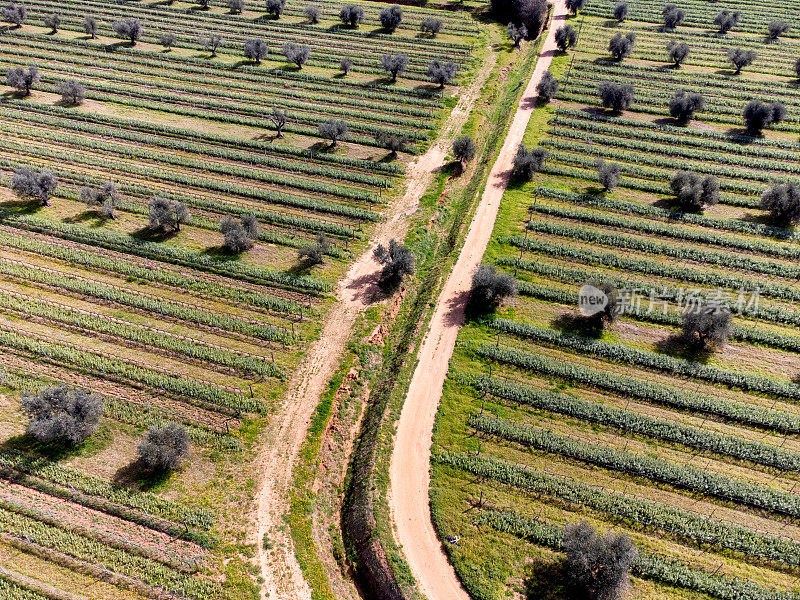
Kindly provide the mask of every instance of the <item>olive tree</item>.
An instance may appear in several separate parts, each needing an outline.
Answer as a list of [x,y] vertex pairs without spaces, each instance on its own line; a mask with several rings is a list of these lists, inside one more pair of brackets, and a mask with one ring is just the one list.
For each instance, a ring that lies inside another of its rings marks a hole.
[[750,65],[756,60],[757,56],[756,52],[751,50],[747,50],[740,48],[732,48],[728,50],[728,58],[735,68],[735,74],[740,74],[743,68]]
[[512,22],[510,22],[507,27],[507,37],[512,41],[515,48],[519,46],[521,42],[528,34],[526,26],[523,24],[518,27]]
[[353,65],[352,59],[348,58],[344,58],[340,60],[340,69],[344,75],[348,74]]
[[613,15],[616,20],[620,23],[624,22],[626,19],[629,11],[629,7],[628,2],[624,1],[619,1],[615,6],[613,11]]
[[704,105],[704,99],[699,93],[693,92],[688,92],[684,90],[678,90],[674,95],[669,104],[669,110],[671,117],[675,119],[678,124],[685,125],[691,121],[695,112],[703,109]]
[[97,431],[104,408],[104,403],[101,397],[86,390],[61,385],[45,388],[35,393],[25,391],[21,392],[21,409],[29,420],[25,431],[41,443],[58,443],[70,446],[78,445]]
[[537,86],[538,97],[544,102],[548,102],[556,96],[559,88],[559,83],[557,79],[555,79],[551,72],[548,69],[543,75]]
[[667,52],[671,61],[676,68],[679,68],[682,63],[686,60],[690,52],[690,46],[685,42],[680,42],[673,40],[667,44]]
[[82,104],[86,96],[86,90],[84,84],[74,79],[60,81],[55,88],[62,98],[61,103],[68,106],[76,106]]
[[184,203],[173,201],[156,195],[149,203],[148,223],[150,229],[164,233],[180,231],[180,225],[191,222],[191,215],[187,207]]
[[129,40],[132,47],[135,46],[136,42],[141,38],[142,28],[140,21],[134,18],[130,19],[124,19],[113,22],[112,27],[113,30],[120,38]]
[[586,521],[565,525],[562,542],[562,548],[566,555],[565,573],[567,578],[567,584],[579,594],[593,600],[618,600],[629,584],[631,570],[638,557],[636,548],[628,536],[624,534],[617,535],[610,532],[600,536]]
[[743,116],[747,130],[750,135],[760,135],[765,127],[778,123],[784,120],[787,115],[787,111],[784,105],[780,102],[775,101],[771,102],[766,102],[759,100],[753,100],[745,106]]
[[27,10],[24,4],[11,2],[9,4],[2,8],[2,19],[18,28],[20,27],[27,17]]
[[232,216],[227,216],[220,222],[220,232],[224,235],[223,247],[228,251],[232,253],[240,253],[251,249],[258,238],[260,234],[260,228],[254,214],[241,216],[239,224],[237,223]]
[[283,13],[285,9],[286,0],[266,0],[266,9],[267,13],[273,16],[277,21]]
[[347,124],[343,120],[333,119],[328,119],[318,125],[318,132],[320,137],[331,141],[330,147],[336,147],[339,141],[344,139],[347,135],[349,131]]
[[218,34],[213,33],[202,37],[197,41],[202,49],[210,53],[210,57],[213,58],[217,56],[217,51],[223,43],[223,38]]
[[384,30],[390,33],[392,33],[398,28],[402,21],[403,13],[401,6],[395,4],[384,8],[380,11],[379,16],[380,21]]
[[80,200],[86,204],[88,208],[93,208],[97,210],[98,214],[104,218],[110,219],[114,219],[115,215],[114,212],[120,198],[119,192],[115,182],[107,181],[99,187],[84,186],[79,193]]
[[311,24],[319,24],[321,16],[321,11],[319,7],[313,4],[309,4],[304,7],[304,14],[305,16]]
[[92,39],[96,39],[97,35],[98,26],[98,22],[96,18],[92,16],[88,15],[83,18],[83,28],[86,34]]
[[276,137],[280,138],[284,137],[282,131],[289,119],[289,114],[287,110],[281,109],[273,108],[270,115],[270,119],[274,125],[276,130]]
[[531,180],[534,174],[540,172],[544,166],[547,154],[547,152],[544,148],[538,147],[528,149],[525,145],[521,143],[518,148],[513,160],[513,164],[511,177],[517,181],[526,182]]
[[599,158],[596,162],[596,168],[598,175],[598,180],[604,190],[609,191],[614,189],[618,186],[621,175],[621,167],[619,164],[607,162]]
[[712,175],[701,175],[692,171],[680,170],[672,178],[670,184],[672,190],[675,195],[675,201],[678,207],[686,211],[698,211],[704,207],[717,204],[720,198],[719,184],[716,177]]
[[391,158],[396,158],[398,153],[403,150],[408,143],[408,141],[404,136],[396,134],[392,134],[385,132],[379,132],[375,134],[375,142],[381,147],[389,151]]
[[27,68],[19,67],[11,68],[7,73],[7,85],[17,90],[17,92],[24,96],[29,96],[33,85],[39,82],[39,72],[38,67],[32,65]]
[[586,0],[566,0],[566,8],[574,14],[577,14],[578,11],[584,8]]
[[795,60],[794,66],[795,72],[798,78],[800,78],[800,58],[799,58]]
[[245,0],[227,0],[228,7],[231,14],[240,14],[243,12],[245,5]]
[[598,89],[598,93],[604,108],[612,110],[617,113],[627,109],[633,101],[634,95],[634,87],[630,84],[621,84],[607,80],[599,82]]
[[342,22],[352,28],[357,28],[359,23],[363,21],[364,15],[363,7],[355,5],[345,5],[340,10],[339,17]]
[[706,348],[712,347],[717,348],[723,347],[727,342],[732,332],[731,315],[730,308],[724,304],[714,301],[692,303],[683,315],[682,330],[685,339],[691,344]]
[[790,28],[789,24],[783,21],[774,21],[768,24],[768,39],[773,40],[778,39],[782,35],[786,33]]
[[45,168],[37,170],[26,166],[21,166],[16,168],[13,174],[10,187],[20,198],[27,199],[32,199],[40,202],[45,206],[49,205],[51,196],[58,186],[58,180],[54,173],[50,170]]
[[565,51],[577,44],[577,33],[571,24],[566,24],[556,30],[555,37],[556,45],[561,51]]
[[662,10],[662,14],[664,25],[664,30],[669,31],[673,30],[681,24],[685,18],[686,14],[684,10],[679,8],[674,4],[670,3],[665,5]]
[[308,59],[310,54],[310,48],[306,45],[299,45],[289,41],[283,43],[282,50],[284,55],[288,61],[295,64],[300,70],[302,67]]
[[586,311],[579,301],[579,308],[586,324],[593,330],[599,332],[607,325],[613,325],[625,311],[625,298],[613,284],[603,281],[597,281],[590,279],[584,284],[584,288],[588,286],[593,289],[592,294],[596,294],[595,290],[599,291],[602,295],[605,302],[602,307],[595,305],[591,305],[592,311]]
[[434,37],[441,31],[443,24],[442,19],[435,17],[426,17],[421,20],[419,28],[422,33]]
[[473,275],[467,305],[468,310],[481,314],[485,314],[494,311],[504,298],[516,296],[518,292],[517,281],[510,275],[499,272],[494,265],[486,264],[480,264]]
[[303,246],[298,249],[298,260],[309,266],[319,265],[324,263],[324,255],[329,252],[331,245],[330,241],[323,235],[319,235],[313,243]]
[[395,54],[384,54],[381,59],[381,66],[386,72],[390,74],[390,82],[396,82],[398,76],[404,72],[409,62],[409,59],[407,55],[402,53],[397,53]]
[[452,144],[452,150],[455,158],[463,167],[463,163],[471,161],[474,157],[476,152],[476,146],[473,140],[467,134],[454,140]]
[[636,38],[635,32],[629,32],[625,34],[619,33],[616,34],[610,39],[608,48],[615,60],[621,61],[632,53]]
[[56,34],[61,24],[61,17],[58,13],[53,13],[44,16],[42,20],[45,27],[51,28],[51,34]]
[[244,57],[258,65],[262,62],[260,61],[267,56],[269,51],[266,41],[260,38],[252,38],[245,41],[243,51]]
[[163,426],[151,425],[148,429],[143,439],[137,448],[137,453],[142,464],[146,467],[157,472],[166,472],[174,470],[181,466],[188,457],[191,449],[189,434],[184,426],[174,423],[169,423]]
[[176,35],[172,33],[167,32],[159,35],[159,44],[167,50],[171,49],[177,41]]
[[431,81],[439,85],[439,89],[443,89],[445,85],[451,83],[457,74],[459,69],[458,65],[451,61],[441,61],[435,58],[428,66],[427,74]]
[[376,260],[383,265],[378,282],[379,287],[383,290],[388,292],[397,289],[402,282],[404,277],[414,273],[415,267],[415,259],[413,254],[410,249],[397,242],[395,239],[391,239],[387,248],[380,243],[374,250],[373,254]]
[[714,20],[714,24],[717,28],[720,34],[726,34],[740,22],[740,11],[730,11],[726,9],[717,14]]
[[800,221],[800,183],[794,182],[787,182],[773,185],[770,189],[765,191],[762,195],[760,204],[761,208],[769,213],[771,218],[774,222],[783,226],[790,226]]

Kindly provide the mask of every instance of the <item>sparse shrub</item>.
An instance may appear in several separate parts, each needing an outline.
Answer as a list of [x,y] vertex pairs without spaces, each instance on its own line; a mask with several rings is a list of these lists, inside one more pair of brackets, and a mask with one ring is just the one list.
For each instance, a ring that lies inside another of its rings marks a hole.
[[518,292],[516,280],[510,275],[499,272],[494,265],[481,264],[474,273],[467,306],[469,310],[481,314],[492,312],[504,298],[516,296]]
[[353,61],[349,58],[343,58],[340,62],[340,69],[344,75],[348,74],[353,65]]
[[30,419],[26,429],[27,433],[42,443],[59,443],[71,446],[78,445],[97,431],[104,408],[104,403],[101,397],[85,390],[63,386],[52,386],[35,393],[23,391],[21,395],[21,407],[24,414]]
[[381,59],[381,65],[383,69],[389,73],[391,82],[395,82],[398,76],[404,72],[409,62],[409,59],[407,55],[400,53],[395,54],[384,54]]
[[562,543],[562,547],[566,554],[565,570],[568,586],[581,595],[592,600],[618,600],[628,587],[632,567],[638,556],[638,552],[628,536],[624,534],[616,535],[610,532],[600,536],[585,520],[577,524],[569,524],[565,526]]
[[662,13],[665,31],[669,31],[673,30],[681,24],[685,18],[686,15],[684,10],[679,8],[674,4],[671,3],[664,6]]
[[442,61],[435,59],[429,63],[427,74],[431,81],[438,84],[440,89],[443,89],[445,85],[451,83],[457,74],[459,69],[457,64],[451,61]]
[[743,115],[746,127],[749,134],[754,135],[760,135],[764,128],[782,121],[786,118],[787,114],[785,106],[780,102],[766,102],[759,100],[753,100],[746,105]]
[[282,49],[284,55],[288,61],[295,64],[300,70],[302,67],[308,59],[310,54],[310,48],[306,45],[299,45],[292,42],[284,42]]
[[396,158],[398,153],[404,149],[408,142],[408,141],[404,136],[400,135],[383,132],[379,132],[375,134],[375,140],[377,144],[390,152],[391,158]]
[[544,73],[542,78],[537,87],[538,96],[543,102],[548,102],[554,98],[558,92],[559,84],[558,79],[557,81],[549,70]]
[[473,140],[469,136],[465,135],[454,140],[452,144],[452,150],[455,158],[463,167],[463,163],[471,161],[474,157],[476,152],[476,146]]
[[185,224],[191,222],[191,215],[186,205],[180,202],[170,200],[156,195],[149,203],[149,225],[150,229],[163,232],[180,231],[180,224]]
[[740,48],[732,48],[728,50],[728,55],[729,61],[735,66],[735,74],[740,74],[743,68],[753,63],[757,57],[756,51],[747,50]]
[[165,472],[174,470],[181,466],[188,457],[191,448],[189,436],[186,428],[178,424],[170,423],[160,427],[151,425],[137,449],[137,453],[142,463],[148,468],[157,472]]
[[703,97],[698,93],[678,90],[670,101],[669,106],[670,115],[676,120],[678,124],[684,125],[690,122],[695,112],[703,109],[704,103]]
[[61,19],[60,15],[56,13],[52,13],[43,17],[43,22],[44,26],[51,29],[51,34],[56,34],[61,24]]
[[636,37],[634,32],[629,32],[625,34],[617,33],[610,39],[608,48],[615,60],[621,61],[626,57],[630,55],[633,49]]
[[169,50],[173,47],[177,40],[175,34],[167,32],[159,35],[159,44],[167,50]]
[[113,219],[115,216],[114,212],[119,199],[119,192],[115,183],[107,180],[102,186],[96,187],[84,186],[80,191],[79,197],[82,202],[86,203],[87,207],[92,208],[96,208],[98,213],[104,218]]
[[618,186],[621,175],[621,168],[619,164],[607,162],[599,158],[596,162],[596,168],[598,175],[598,181],[606,192],[614,189]]
[[556,45],[561,51],[565,51],[572,47],[574,47],[577,42],[577,33],[571,24],[566,24],[556,30],[555,37]]
[[304,7],[304,14],[305,16],[311,24],[319,24],[321,16],[321,11],[319,7],[315,5],[309,4]]
[[86,34],[90,36],[91,39],[96,39],[97,35],[98,26],[98,22],[96,18],[92,16],[86,15],[83,20],[83,27]]
[[377,261],[383,265],[378,283],[379,287],[385,291],[392,291],[398,288],[405,276],[413,274],[415,267],[415,261],[414,256],[411,250],[399,243],[395,239],[391,239],[388,247],[384,247],[381,243],[376,247],[373,254]]
[[620,84],[612,81],[604,80],[599,83],[598,87],[598,91],[603,107],[618,113],[628,108],[632,102],[634,97],[634,89],[632,85],[628,84]]
[[629,7],[628,2],[624,1],[619,1],[615,6],[613,11],[613,15],[616,20],[620,23],[624,22],[626,19],[629,11]]
[[319,265],[324,263],[324,257],[331,247],[330,241],[323,235],[319,235],[316,239],[314,243],[299,248],[298,253],[298,260],[299,260],[309,266]]
[[123,19],[113,22],[112,28],[118,37],[129,40],[132,47],[135,46],[136,42],[141,38],[142,28],[140,21],[137,19]]
[[685,42],[680,42],[673,40],[667,44],[667,50],[670,60],[677,69],[684,62],[689,55],[690,51],[689,45]]
[[773,40],[778,39],[781,35],[785,34],[790,28],[789,24],[783,21],[774,21],[768,24],[768,39]]
[[675,196],[676,205],[686,211],[697,211],[708,205],[718,204],[720,196],[718,180],[714,175],[703,176],[694,172],[682,170],[674,174],[670,184]]
[[37,66],[30,66],[26,69],[22,67],[11,68],[7,73],[7,85],[17,90],[17,92],[24,96],[30,95],[31,90],[34,85],[40,81],[39,71]]
[[283,13],[285,9],[286,0],[266,0],[266,7],[267,13],[273,16],[277,21]]
[[726,9],[718,13],[714,20],[714,24],[718,29],[718,33],[723,34],[727,33],[738,24],[740,19],[740,11],[730,11]]
[[732,331],[731,312],[728,306],[715,301],[693,303],[684,314],[682,328],[685,339],[692,344],[705,348],[710,347],[720,348],[726,344]]
[[27,17],[27,10],[24,4],[11,2],[2,9],[2,18],[3,20],[12,24],[16,27],[20,27]]
[[431,37],[435,37],[441,30],[443,25],[443,21],[439,18],[433,17],[424,17],[420,23],[420,31],[431,36]]
[[252,38],[245,41],[243,51],[244,57],[258,65],[262,62],[260,61],[267,56],[269,51],[267,44],[263,39],[257,38]]
[[339,141],[344,139],[347,135],[349,131],[347,125],[344,121],[336,119],[328,119],[318,125],[318,132],[320,137],[331,141],[331,147],[336,147]]
[[547,153],[546,149],[539,147],[528,149],[524,144],[520,144],[515,155],[513,162],[513,166],[511,175],[514,180],[525,182],[530,181],[535,173],[541,172],[546,159]]
[[769,190],[765,191],[762,195],[760,204],[762,209],[769,212],[771,218],[774,222],[784,226],[790,226],[800,221],[800,183],[794,182],[787,182],[773,185]]
[[58,180],[54,173],[48,169],[35,169],[28,167],[22,166],[16,168],[13,174],[10,188],[21,198],[38,200],[45,206],[49,205],[51,196],[58,186]]
[[507,27],[507,37],[512,41],[515,48],[519,46],[521,42],[528,34],[526,26],[523,24],[518,27],[512,22],[510,22]]
[[382,9],[379,14],[379,18],[383,28],[386,32],[393,33],[398,28],[402,21],[403,13],[401,6],[397,5],[392,5]]
[[346,5],[341,8],[339,15],[341,21],[352,28],[357,28],[360,22],[362,22],[364,17],[364,11],[360,6],[354,5]]

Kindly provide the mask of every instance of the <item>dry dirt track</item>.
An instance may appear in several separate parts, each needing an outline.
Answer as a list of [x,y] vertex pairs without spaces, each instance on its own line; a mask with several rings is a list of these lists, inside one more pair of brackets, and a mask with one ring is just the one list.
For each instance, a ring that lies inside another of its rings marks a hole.
[[419,352],[419,362],[412,379],[398,425],[390,470],[390,503],[397,540],[424,596],[431,600],[469,600],[445,554],[432,524],[429,507],[429,463],[433,426],[449,363],[464,314],[464,307],[474,270],[479,265],[491,236],[503,193],[507,186],[515,152],[522,140],[537,98],[536,86],[549,66],[556,49],[554,38],[555,30],[565,21],[566,11],[564,0],[555,0],[552,24],[542,47],[536,68],[523,95],[500,153],[490,173],[485,191],[471,223],[462,251],[437,301],[429,330]]
[[[260,486],[257,496],[257,506],[251,542],[257,545],[259,562],[263,579],[262,598],[273,600],[309,600],[312,592],[302,574],[284,518],[289,508],[288,494],[290,490],[294,465],[305,438],[307,429],[322,392],[334,373],[358,315],[369,304],[377,290],[376,283],[380,266],[372,259],[372,247],[359,257],[337,288],[337,301],[331,310],[318,340],[312,345],[290,384],[285,402],[273,419],[258,458]],[[408,217],[416,211],[419,202],[450,149],[453,137],[460,131],[494,66],[496,55],[492,54],[492,59],[487,59],[470,85],[460,93],[458,101],[445,122],[435,143],[407,168],[407,186],[403,196],[389,208],[387,220],[379,224],[371,240],[373,247],[380,242],[386,244],[391,237],[403,239],[408,226]],[[273,549],[264,550],[263,541],[265,534]]]

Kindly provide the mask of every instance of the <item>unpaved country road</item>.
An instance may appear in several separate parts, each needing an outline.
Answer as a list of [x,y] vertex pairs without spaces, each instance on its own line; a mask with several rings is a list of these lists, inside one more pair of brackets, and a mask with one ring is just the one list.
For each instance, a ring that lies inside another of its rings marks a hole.
[[[337,287],[337,301],[327,316],[325,325],[318,340],[312,344],[290,383],[286,399],[271,423],[258,458],[259,487],[252,543],[256,543],[262,579],[262,598],[273,600],[310,600],[312,591],[303,576],[284,517],[288,512],[293,469],[306,435],[310,420],[325,387],[334,373],[359,313],[367,307],[378,290],[376,283],[380,267],[372,255],[372,248],[379,243],[387,244],[390,238],[404,239],[410,217],[416,210],[420,199],[430,185],[449,150],[453,138],[461,129],[495,63],[496,55],[492,53],[482,66],[471,84],[460,93],[458,102],[444,123],[436,142],[406,169],[407,186],[403,196],[387,209],[387,219],[378,225],[372,237],[372,246],[361,255]],[[271,544],[271,549],[264,549],[264,536]]]
[[535,70],[523,95],[500,153],[489,175],[486,188],[472,221],[461,253],[437,301],[429,330],[419,352],[419,359],[399,420],[390,468],[390,505],[395,527],[395,535],[422,593],[430,600],[470,600],[445,554],[432,524],[429,506],[429,466],[433,426],[449,363],[464,315],[464,308],[470,287],[472,274],[480,263],[493,230],[501,199],[508,183],[515,153],[522,140],[537,98],[536,87],[549,66],[556,51],[555,30],[564,23],[566,15],[565,0],[555,0],[552,24],[543,43]]

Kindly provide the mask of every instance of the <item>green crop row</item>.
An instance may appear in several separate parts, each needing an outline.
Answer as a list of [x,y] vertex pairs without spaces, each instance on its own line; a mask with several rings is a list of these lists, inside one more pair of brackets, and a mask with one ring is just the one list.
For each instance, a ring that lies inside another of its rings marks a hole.
[[468,419],[468,426],[483,433],[539,450],[625,474],[644,478],[743,505],[796,517],[800,514],[800,498],[795,494],[739,480],[698,468],[646,455],[638,454],[601,445],[596,442],[590,444],[543,430],[514,423],[487,415],[474,415]]
[[689,393],[682,390],[634,378],[618,375],[608,371],[600,371],[579,365],[555,360],[545,356],[506,348],[497,348],[491,345],[483,345],[475,349],[476,354],[481,357],[577,383],[685,411],[698,412],[718,417],[730,422],[772,430],[785,434],[800,434],[800,416],[783,412],[697,393]]
[[58,600],[56,596],[46,596],[40,593],[31,587],[25,587],[21,584],[16,582],[1,571],[0,572],[0,596],[6,600]]
[[800,471],[800,454],[738,437],[721,434],[643,415],[633,411],[595,403],[568,395],[555,393],[492,378],[476,376],[464,378],[476,389],[502,399],[554,413],[560,414],[639,435],[658,439],[789,471]]

